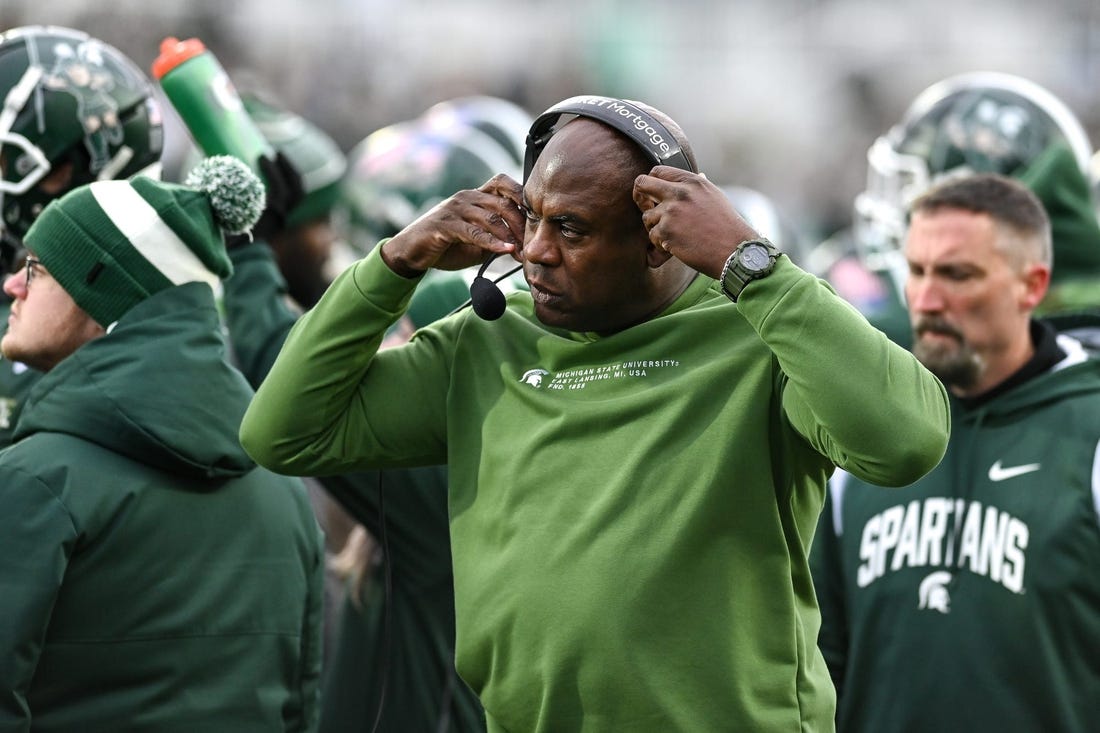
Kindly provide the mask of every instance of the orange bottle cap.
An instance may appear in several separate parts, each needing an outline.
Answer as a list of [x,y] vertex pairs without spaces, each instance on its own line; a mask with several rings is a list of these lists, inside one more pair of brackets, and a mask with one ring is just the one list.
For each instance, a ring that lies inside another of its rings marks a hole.
[[159,80],[167,73],[182,63],[205,52],[205,46],[199,39],[193,38],[181,41],[174,37],[167,37],[160,44],[160,54],[154,61],[152,65],[152,72],[155,78]]

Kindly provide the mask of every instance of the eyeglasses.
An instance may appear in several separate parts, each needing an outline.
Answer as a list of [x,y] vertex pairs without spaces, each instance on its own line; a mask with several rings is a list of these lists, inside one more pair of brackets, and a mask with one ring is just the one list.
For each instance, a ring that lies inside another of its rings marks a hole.
[[27,256],[26,259],[25,278],[26,276],[25,285],[26,289],[30,289],[29,288],[34,276],[35,267],[42,267],[40,260],[31,256]]

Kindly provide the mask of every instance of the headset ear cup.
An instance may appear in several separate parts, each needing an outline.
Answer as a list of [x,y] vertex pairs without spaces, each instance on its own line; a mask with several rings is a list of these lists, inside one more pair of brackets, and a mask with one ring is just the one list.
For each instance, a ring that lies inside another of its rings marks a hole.
[[536,159],[541,150],[537,150],[531,136],[528,135],[526,144],[524,161],[523,178],[522,183],[526,184],[534,165]]
[[540,140],[541,134],[536,136],[536,128],[532,127],[531,131],[528,135],[526,141],[524,160],[523,178],[522,183],[526,184],[532,170],[535,162],[541,153],[546,141]]

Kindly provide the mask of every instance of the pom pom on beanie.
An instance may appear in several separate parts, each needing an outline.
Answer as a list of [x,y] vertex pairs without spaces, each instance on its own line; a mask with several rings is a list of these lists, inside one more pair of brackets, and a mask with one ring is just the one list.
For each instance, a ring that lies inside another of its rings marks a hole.
[[185,185],[202,191],[209,197],[215,218],[225,233],[233,235],[246,233],[256,224],[264,211],[266,200],[263,184],[247,165],[235,157],[223,155],[205,158],[188,175]]

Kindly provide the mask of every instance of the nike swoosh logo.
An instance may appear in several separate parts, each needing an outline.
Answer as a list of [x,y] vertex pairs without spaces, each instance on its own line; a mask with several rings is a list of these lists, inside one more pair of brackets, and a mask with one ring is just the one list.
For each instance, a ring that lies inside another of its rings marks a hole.
[[1002,467],[1002,462],[999,460],[990,467],[988,475],[991,481],[997,482],[1016,477],[1025,474],[1036,471],[1040,469],[1040,463],[1035,463],[1009,467]]

